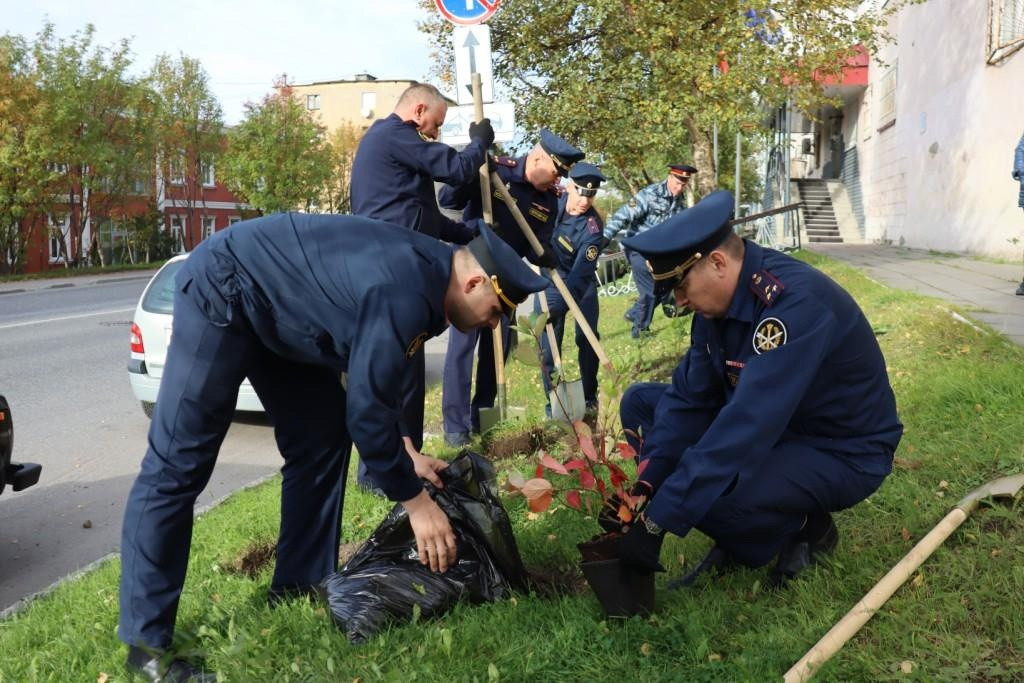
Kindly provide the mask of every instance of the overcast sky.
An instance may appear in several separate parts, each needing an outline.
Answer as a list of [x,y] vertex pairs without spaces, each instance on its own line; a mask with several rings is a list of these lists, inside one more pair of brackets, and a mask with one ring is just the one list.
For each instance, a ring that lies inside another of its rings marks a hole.
[[414,0],[159,0],[6,0],[0,18],[0,31],[32,39],[47,19],[55,25],[58,35],[68,37],[91,22],[96,28],[96,42],[106,46],[130,37],[138,74],[147,70],[159,53],[184,54],[199,59],[209,74],[211,86],[223,107],[226,124],[239,123],[245,101],[259,101],[270,89],[275,76],[286,72],[289,82],[301,83],[352,78],[355,73],[367,72],[381,79],[425,79],[430,69],[427,37],[416,29],[416,21],[425,17]]

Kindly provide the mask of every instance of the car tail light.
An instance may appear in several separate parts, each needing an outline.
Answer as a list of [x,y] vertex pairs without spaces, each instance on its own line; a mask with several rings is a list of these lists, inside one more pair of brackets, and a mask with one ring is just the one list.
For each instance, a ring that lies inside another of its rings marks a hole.
[[130,348],[132,353],[145,353],[144,348],[142,334],[140,329],[137,324],[133,322],[130,329]]

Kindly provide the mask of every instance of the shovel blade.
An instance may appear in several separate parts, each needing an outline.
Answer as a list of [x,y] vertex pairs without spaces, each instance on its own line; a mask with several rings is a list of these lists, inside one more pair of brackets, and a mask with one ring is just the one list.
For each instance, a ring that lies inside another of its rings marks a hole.
[[968,513],[975,508],[980,500],[990,497],[998,498],[1015,497],[1024,487],[1024,473],[1018,473],[993,480],[975,489],[966,495],[956,506]]
[[581,380],[559,383],[549,394],[549,401],[553,420],[564,420],[571,424],[584,418],[586,408]]

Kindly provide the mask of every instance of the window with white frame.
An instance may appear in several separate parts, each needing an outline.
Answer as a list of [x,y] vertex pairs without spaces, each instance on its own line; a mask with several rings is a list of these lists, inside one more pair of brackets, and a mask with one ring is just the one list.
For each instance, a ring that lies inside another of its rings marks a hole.
[[68,170],[68,165],[65,163],[51,162],[47,162],[46,167],[47,171],[53,173],[66,174]]
[[882,78],[880,83],[880,87],[877,117],[877,128],[880,132],[894,124],[896,117],[896,100],[898,64],[894,63]]
[[311,94],[306,96],[306,105],[308,110],[320,110],[320,94]]
[[361,94],[361,114],[364,118],[368,118],[372,117],[377,105],[377,94],[374,92],[365,92]]
[[989,0],[989,23],[987,64],[997,64],[1024,46],[1024,0]]
[[170,220],[172,243],[172,249],[174,253],[184,253],[184,239],[183,239],[186,222],[183,216],[177,215],[171,215]]
[[61,248],[65,236],[68,232],[70,220],[69,214],[63,216],[51,216],[49,228],[49,259],[50,263],[61,262],[65,259]]
[[215,220],[215,216],[203,216],[203,238],[205,239],[213,235],[216,230]]
[[185,160],[183,155],[176,155],[170,161],[169,176],[169,182],[174,185],[183,185],[185,181]]
[[202,165],[202,182],[205,187],[215,187],[215,177],[213,164],[205,162]]
[[241,222],[242,218],[238,216],[230,216],[228,219],[228,225],[229,227],[239,222]]

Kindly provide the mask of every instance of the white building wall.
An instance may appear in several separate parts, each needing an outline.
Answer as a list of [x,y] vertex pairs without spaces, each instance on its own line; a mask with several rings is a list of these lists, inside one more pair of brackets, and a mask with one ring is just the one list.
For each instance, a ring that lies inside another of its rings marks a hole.
[[[1024,129],[1024,50],[995,66],[986,65],[988,0],[933,0],[904,8],[890,23],[889,31],[897,40],[878,55],[887,65],[871,64],[870,130],[860,132],[867,240],[889,240],[914,247],[975,253],[1017,259],[1021,248],[1010,243],[1011,238],[1024,236],[1024,214],[1016,205],[1019,186],[1010,178],[1013,150]],[[893,62],[898,64],[896,124],[882,131],[877,131],[881,78]]]

